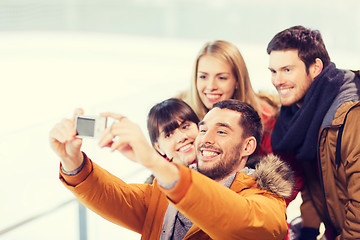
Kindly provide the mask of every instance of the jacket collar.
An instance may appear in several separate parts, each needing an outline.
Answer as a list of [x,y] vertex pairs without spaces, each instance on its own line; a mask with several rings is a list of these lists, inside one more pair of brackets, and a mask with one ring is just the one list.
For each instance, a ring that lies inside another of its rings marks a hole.
[[352,71],[345,71],[344,81],[337,96],[334,100],[327,113],[326,114],[322,123],[322,128],[327,127],[333,125],[338,125],[343,123],[346,113],[352,106],[354,101],[360,101],[360,79],[358,79]]

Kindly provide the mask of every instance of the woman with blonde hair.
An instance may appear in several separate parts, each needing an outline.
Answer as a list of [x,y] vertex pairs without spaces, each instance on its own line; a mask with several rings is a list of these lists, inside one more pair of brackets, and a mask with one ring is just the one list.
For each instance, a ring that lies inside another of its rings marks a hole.
[[[245,62],[239,50],[236,46],[229,42],[221,40],[206,43],[200,51],[196,59],[195,64],[193,77],[189,91],[181,93],[178,97],[190,105],[201,120],[216,102],[229,99],[236,99],[250,104],[258,113],[262,120],[264,132],[258,151],[259,155],[265,155],[273,152],[271,145],[271,134],[277,118],[280,108],[279,96],[263,92],[255,93],[252,87]],[[257,162],[256,158],[248,160],[247,166],[253,168]],[[295,190],[290,198],[286,199],[287,205],[296,197],[298,190]],[[291,159],[283,159],[292,165]],[[288,236],[283,240],[289,240]]]
[[209,111],[214,103],[228,99],[237,99],[241,101],[249,103],[258,113],[261,117],[264,125],[264,137],[258,152],[265,154],[272,152],[270,141],[271,132],[279,110],[279,102],[276,95],[264,93],[255,93],[252,87],[246,65],[240,52],[236,46],[229,42],[221,40],[214,41],[206,43],[200,51],[195,62],[194,73],[191,85],[190,90],[182,93],[177,97],[188,103],[194,109],[200,120]]

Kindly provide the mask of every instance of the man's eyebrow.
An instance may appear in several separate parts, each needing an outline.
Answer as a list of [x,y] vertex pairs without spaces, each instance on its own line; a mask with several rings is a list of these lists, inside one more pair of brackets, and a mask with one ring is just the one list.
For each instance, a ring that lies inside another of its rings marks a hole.
[[286,65],[280,68],[283,69],[289,68],[293,68],[296,66],[293,64],[289,64],[291,65]]
[[[217,122],[219,123],[216,123],[216,126],[220,127],[224,127],[230,129],[232,132],[233,130],[233,129],[229,124],[221,122]],[[203,126],[201,125],[205,125],[205,123],[206,122],[202,121],[198,123],[198,127]]]
[[[277,69],[284,70],[282,69],[292,68],[296,66],[293,64],[289,65],[286,65],[279,68]],[[275,72],[275,69],[271,67],[268,67],[268,69],[272,71],[273,69]]]
[[224,127],[230,129],[232,132],[233,130],[233,129],[229,124],[220,122],[216,124],[216,125],[220,127]]

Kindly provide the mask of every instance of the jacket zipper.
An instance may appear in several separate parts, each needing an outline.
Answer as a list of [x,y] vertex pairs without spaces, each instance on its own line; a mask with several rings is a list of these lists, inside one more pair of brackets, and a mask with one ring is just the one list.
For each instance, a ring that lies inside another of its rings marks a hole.
[[[337,234],[339,234],[337,229],[336,229],[332,223],[329,212],[327,200],[325,192],[325,190],[323,178],[322,166],[320,156],[320,143],[322,138],[323,132],[324,134],[325,129],[338,128],[340,128],[341,124],[339,125],[334,125],[323,128],[320,133],[318,140],[317,147],[317,157],[318,165],[319,169],[318,170],[320,174],[320,181],[322,193],[324,201],[325,209],[326,224],[330,224],[330,225],[336,233]],[[319,212],[319,209],[316,210]],[[313,204],[314,206],[316,205],[314,204]]]

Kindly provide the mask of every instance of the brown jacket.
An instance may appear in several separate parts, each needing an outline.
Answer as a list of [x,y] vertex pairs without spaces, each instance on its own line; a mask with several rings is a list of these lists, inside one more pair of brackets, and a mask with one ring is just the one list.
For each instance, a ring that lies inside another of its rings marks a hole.
[[[303,203],[301,207],[302,216],[307,227],[318,227],[321,221],[328,224],[330,223],[336,230],[338,235],[337,239],[360,239],[360,101],[355,102],[345,102],[337,109],[331,125],[325,127],[321,130],[318,145],[318,166],[320,171],[314,171],[314,167],[309,166],[306,168],[308,185],[303,192]],[[335,164],[335,152],[339,127],[344,124],[344,126],[341,144],[341,160],[340,164]],[[312,200],[315,204],[315,208]]]

